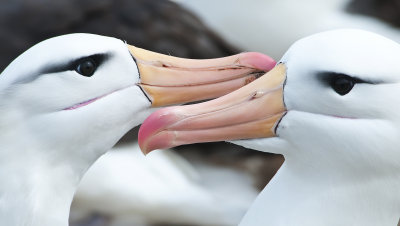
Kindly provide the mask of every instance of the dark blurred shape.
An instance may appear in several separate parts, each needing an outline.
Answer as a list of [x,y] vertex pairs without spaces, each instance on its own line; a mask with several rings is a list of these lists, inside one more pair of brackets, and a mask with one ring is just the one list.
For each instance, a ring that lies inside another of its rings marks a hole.
[[107,216],[105,216],[98,214],[94,213],[93,215],[81,222],[75,222],[69,225],[72,226],[109,226],[110,218],[109,220]]
[[13,59],[33,45],[48,38],[64,34],[81,32],[97,34],[119,38],[125,40],[130,44],[150,50],[181,57],[192,58],[212,58],[230,55],[240,52],[236,48],[228,44],[215,33],[209,29],[194,15],[173,2],[164,0],[53,0],[2,0],[0,4],[0,47],[1,51],[0,58],[0,72],[4,69]]
[[375,17],[397,27],[400,27],[400,0],[353,0],[348,4],[347,10],[352,13],[356,13]]

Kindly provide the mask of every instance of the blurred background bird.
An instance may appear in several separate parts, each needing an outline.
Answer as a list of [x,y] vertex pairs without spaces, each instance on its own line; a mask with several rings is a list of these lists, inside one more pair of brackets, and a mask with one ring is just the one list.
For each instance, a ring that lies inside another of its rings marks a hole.
[[[58,35],[77,32],[92,33],[120,38],[135,46],[170,55],[191,58],[207,58],[227,56],[243,51],[259,51],[279,59],[289,46],[298,39],[316,32],[337,28],[360,28],[376,32],[395,40],[400,40],[400,34],[397,28],[400,24],[400,0],[335,0],[328,2],[313,0],[298,1],[292,0],[254,0],[248,1],[230,0],[212,1],[178,0],[174,1],[160,0],[61,0],[57,1],[45,0],[3,0],[0,4],[0,72],[16,57],[35,43]],[[92,167],[84,178],[76,195],[71,212],[71,225],[77,226],[180,225],[236,225],[256,196],[258,191],[266,185],[284,160],[282,156],[245,150],[241,147],[225,143],[216,143],[192,145],[177,148],[177,153],[166,150],[155,152],[146,157],[139,153],[136,142],[137,130],[134,129],[122,139],[115,149],[104,156]]]
[[190,0],[179,0],[179,2],[187,8],[194,11],[207,25],[216,30],[229,42],[241,48],[248,50],[257,50],[270,55],[274,58],[279,59],[291,44],[295,41],[301,38],[318,32],[340,28],[355,28],[372,31],[388,37],[396,41],[400,41],[400,35],[398,29],[400,25],[399,15],[400,1],[396,0],[333,0],[328,2],[324,2],[316,0],[307,0],[299,2],[292,0],[283,0],[279,1],[267,0],[254,0],[247,2],[223,0],[216,2],[209,0],[202,1]]

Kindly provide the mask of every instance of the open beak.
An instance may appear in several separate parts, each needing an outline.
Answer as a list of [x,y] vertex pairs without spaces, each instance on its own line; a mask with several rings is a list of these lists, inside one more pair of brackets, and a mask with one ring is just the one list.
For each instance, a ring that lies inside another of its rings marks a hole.
[[129,51],[134,58],[138,67],[140,78],[140,86],[152,103],[152,107],[165,106],[215,98],[235,90],[251,82],[274,67],[276,63],[273,59],[263,54],[251,52],[239,54],[227,57],[214,59],[199,60],[178,58],[149,51],[143,49],[128,45]]
[[283,87],[286,77],[286,68],[284,64],[278,64],[275,68],[253,82],[233,92],[214,100],[198,104],[165,108],[155,112],[146,119],[139,130],[139,144],[143,152],[146,154],[153,150],[163,148],[168,148],[180,145],[192,143],[233,140],[268,137],[275,136],[275,128],[285,113],[286,109],[283,100]]

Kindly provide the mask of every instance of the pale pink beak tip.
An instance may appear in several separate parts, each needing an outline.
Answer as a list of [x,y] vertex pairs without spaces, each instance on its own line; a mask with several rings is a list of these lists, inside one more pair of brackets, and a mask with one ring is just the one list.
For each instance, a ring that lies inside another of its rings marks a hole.
[[252,66],[260,70],[268,71],[275,67],[276,63],[276,61],[272,58],[266,55],[260,53],[254,52],[247,52],[245,53],[241,53],[246,55],[240,60],[242,64],[247,64]]

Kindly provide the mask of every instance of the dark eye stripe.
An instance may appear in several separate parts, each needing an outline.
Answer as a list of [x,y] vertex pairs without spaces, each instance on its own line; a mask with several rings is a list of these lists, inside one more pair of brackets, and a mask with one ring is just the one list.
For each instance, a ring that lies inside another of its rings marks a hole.
[[384,82],[380,81],[374,81],[363,79],[361,79],[356,76],[351,76],[343,73],[329,72],[318,72],[317,75],[317,79],[318,79],[324,84],[327,86],[329,86],[338,78],[347,78],[352,80],[355,84],[359,83],[374,84],[380,84]]
[[47,65],[38,71],[40,72],[16,81],[12,84],[24,84],[29,83],[37,79],[40,75],[45,74],[57,73],[65,71],[71,71],[75,70],[76,66],[80,63],[85,59],[90,58],[94,60],[95,61],[98,68],[109,58],[111,54],[109,53],[99,53],[101,54],[96,54],[82,57],[77,59],[67,61],[67,62],[60,64],[52,64],[49,61]]
[[42,74],[56,73],[71,70],[75,70],[76,67],[83,61],[88,58],[93,59],[98,67],[108,58],[110,54],[105,53],[103,54],[96,54],[79,58],[80,59],[73,60],[65,64],[61,65],[57,65],[48,67],[42,70],[41,73]]

